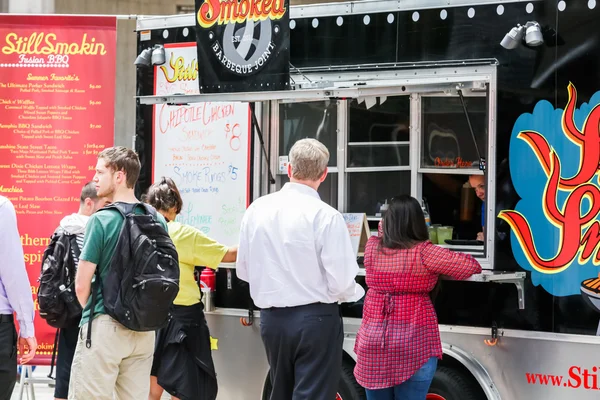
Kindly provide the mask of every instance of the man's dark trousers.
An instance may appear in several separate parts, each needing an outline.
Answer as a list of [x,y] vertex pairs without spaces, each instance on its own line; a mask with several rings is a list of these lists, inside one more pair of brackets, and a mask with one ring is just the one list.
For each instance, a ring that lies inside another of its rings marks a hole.
[[12,315],[0,315],[0,400],[10,400],[16,381],[17,367],[17,335]]
[[340,380],[340,374],[342,363],[343,325],[339,305],[316,303],[297,307],[271,308],[261,310],[260,325],[261,335],[265,348],[270,367],[270,378],[273,388],[270,400],[335,400]]

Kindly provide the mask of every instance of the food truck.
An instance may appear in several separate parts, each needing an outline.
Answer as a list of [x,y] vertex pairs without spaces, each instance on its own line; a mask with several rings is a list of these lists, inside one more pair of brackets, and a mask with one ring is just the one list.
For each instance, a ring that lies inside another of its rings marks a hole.
[[[356,280],[368,290],[361,256],[362,226],[374,235],[386,203],[394,196],[407,193],[421,201],[431,220],[430,237],[436,244],[475,255],[484,270],[466,281],[443,280],[435,301],[444,351],[427,399],[595,399],[599,397],[598,330],[600,299],[600,221],[600,184],[597,177],[600,160],[600,29],[600,4],[593,0],[538,1],[382,0],[292,6],[276,1],[240,2],[210,2],[197,2],[196,14],[141,18],[137,22],[138,51],[135,146],[143,163],[137,194],[142,194],[155,177],[168,173],[177,181],[185,202],[180,219],[233,246],[244,209],[255,198],[279,190],[286,181],[287,155],[294,141],[306,137],[317,138],[330,149],[329,174],[319,189],[320,198],[358,224],[357,260],[361,268]],[[235,265],[224,264],[217,270],[212,309],[207,311],[221,399],[269,399],[269,369],[259,331],[260,312],[252,303],[247,284],[236,277]],[[362,301],[342,305],[345,332],[344,355],[338,398],[344,400],[365,398],[353,376],[355,335],[361,323]],[[276,52],[290,79],[261,80],[256,73]],[[227,74],[211,74],[216,65],[226,69]],[[212,47],[199,48],[199,40],[207,40]]]

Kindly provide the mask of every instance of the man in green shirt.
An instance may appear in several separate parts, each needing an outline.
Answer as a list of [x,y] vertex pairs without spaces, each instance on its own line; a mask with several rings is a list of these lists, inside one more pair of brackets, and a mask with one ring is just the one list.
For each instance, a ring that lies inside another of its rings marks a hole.
[[[91,285],[97,268],[102,280],[107,275],[124,220],[121,214],[116,210],[101,209],[91,216],[87,224],[84,243],[75,281],[77,298],[84,308],[80,325],[81,329],[73,361],[69,393],[69,399],[84,400],[110,400],[114,398],[118,400],[134,400],[145,399],[149,396],[150,382],[149,377],[153,358],[155,336],[154,332],[138,332],[129,330],[106,314],[101,285]],[[137,154],[132,150],[122,147],[112,147],[104,150],[99,154],[94,180],[99,197],[106,197],[110,202],[139,203],[134,193],[134,188],[140,172],[140,163]],[[85,346],[90,317],[92,287],[97,290],[90,347]],[[166,220],[158,213],[157,218],[166,230]]]

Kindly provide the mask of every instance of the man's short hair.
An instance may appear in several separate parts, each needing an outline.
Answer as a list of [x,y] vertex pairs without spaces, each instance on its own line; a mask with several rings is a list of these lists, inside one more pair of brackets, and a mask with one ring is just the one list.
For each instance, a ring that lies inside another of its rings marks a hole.
[[112,170],[113,172],[122,171],[126,174],[126,184],[128,188],[134,188],[140,173],[141,165],[137,153],[132,150],[122,146],[117,146],[115,147],[107,148],[100,152],[98,156],[99,159],[103,159],[106,163],[106,167]]
[[308,138],[297,141],[292,147],[289,154],[289,160],[292,170],[292,178],[300,180],[318,181],[326,171],[330,155],[328,149],[322,143],[315,139]]
[[80,199],[80,203],[82,204],[84,203],[86,198],[89,198],[95,202],[99,199],[98,198],[96,187],[94,181],[89,181],[91,182],[86,183],[82,189]]

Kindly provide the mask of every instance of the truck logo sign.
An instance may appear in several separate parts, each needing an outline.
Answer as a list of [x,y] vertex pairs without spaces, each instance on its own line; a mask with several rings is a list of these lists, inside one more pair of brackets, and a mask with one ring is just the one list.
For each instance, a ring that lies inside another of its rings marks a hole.
[[534,285],[541,285],[550,293],[557,296],[578,295],[583,280],[597,276],[600,264],[600,185],[598,178],[600,159],[600,92],[596,93],[588,103],[584,103],[577,109],[577,92],[573,84],[568,84],[568,101],[564,110],[558,110],[548,101],[540,101],[535,107],[533,113],[521,115],[515,123],[510,141],[509,159],[511,175],[515,188],[521,199],[514,210],[502,210],[498,216],[511,226],[511,240],[515,258],[522,268],[531,271]]
[[[251,90],[270,90],[287,89],[281,86],[282,77],[289,80],[289,11],[288,0],[196,0],[196,21],[199,63],[207,65],[208,69],[200,65],[200,91],[205,92],[216,92]],[[244,78],[255,77],[262,73],[275,75],[271,82],[260,77],[254,82],[244,82]],[[231,80],[237,84],[229,87]],[[235,86],[244,86],[238,90],[235,90]],[[219,85],[219,81],[225,84]]]
[[224,24],[241,23],[249,21],[256,22],[281,19],[284,15],[286,11],[284,0],[240,0],[239,2],[236,0],[204,0],[197,13],[197,17],[199,25],[204,28],[210,28],[215,24]]
[[194,81],[197,79],[198,71],[198,66],[195,58],[188,64],[186,66],[186,59],[182,56],[177,56],[176,58],[175,52],[171,52],[168,66],[163,64],[160,68],[167,82],[171,84],[181,81]]
[[279,26],[272,27],[271,21],[267,20],[257,23],[249,19],[244,26],[238,27],[232,23],[227,25],[224,32],[222,46],[219,42],[213,35],[209,34],[209,39],[214,39],[212,48],[219,60],[228,68],[233,72],[240,75],[248,75],[259,71],[266,63],[271,55],[275,45],[271,42],[272,34],[277,35],[279,32]]
[[205,0],[198,11],[198,25],[205,29],[210,29],[217,25],[224,25],[226,29],[208,30],[208,36],[213,53],[225,68],[238,75],[250,75],[256,73],[265,66],[275,47],[275,43],[271,41],[272,36],[276,36],[282,32],[279,25],[270,23],[282,18],[286,10],[283,0],[241,0],[238,4],[237,0],[222,1],[218,0]]

